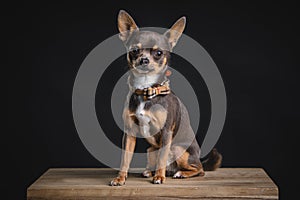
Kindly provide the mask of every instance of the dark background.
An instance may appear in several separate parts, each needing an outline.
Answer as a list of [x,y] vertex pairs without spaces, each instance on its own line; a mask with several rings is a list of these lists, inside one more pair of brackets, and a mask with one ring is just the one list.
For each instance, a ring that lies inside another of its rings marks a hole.
[[5,38],[8,65],[2,65],[2,79],[7,84],[8,103],[3,106],[7,109],[8,129],[3,131],[2,148],[5,162],[2,163],[4,178],[1,184],[11,199],[21,199],[26,197],[26,188],[50,167],[104,167],[85,148],[78,137],[73,121],[71,104],[72,89],[76,74],[83,60],[92,49],[108,37],[117,33],[116,19],[119,9],[125,9],[131,14],[140,26],[149,26],[168,27],[182,15],[187,16],[187,25],[185,33],[200,43],[208,52],[216,63],[223,78],[228,98],[228,109],[226,122],[217,146],[224,157],[223,167],[263,167],[279,187],[281,199],[290,199],[294,193],[297,183],[292,184],[292,179],[297,173],[296,141],[293,135],[299,134],[299,87],[298,76],[299,14],[296,4],[289,2],[273,3],[276,1],[250,2],[242,1],[227,3],[213,1],[194,4],[187,1],[167,3],[160,1],[142,1],[127,3],[120,3],[109,1],[104,5],[100,0],[98,4],[86,3],[33,4],[27,3],[13,5],[5,18],[8,34]]

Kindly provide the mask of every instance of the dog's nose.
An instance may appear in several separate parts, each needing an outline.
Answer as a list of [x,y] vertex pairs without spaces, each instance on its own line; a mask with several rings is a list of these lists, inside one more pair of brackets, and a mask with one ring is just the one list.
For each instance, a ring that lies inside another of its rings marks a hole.
[[149,59],[147,58],[141,58],[140,63],[140,65],[145,65],[149,64]]

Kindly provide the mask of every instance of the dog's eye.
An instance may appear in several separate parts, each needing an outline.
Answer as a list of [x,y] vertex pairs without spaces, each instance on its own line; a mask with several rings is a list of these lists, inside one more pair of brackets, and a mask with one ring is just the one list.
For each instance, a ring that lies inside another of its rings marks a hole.
[[137,48],[133,48],[129,51],[133,54],[137,54],[141,51]]
[[161,50],[157,50],[154,52],[154,56],[157,58],[160,58],[162,56],[163,52]]

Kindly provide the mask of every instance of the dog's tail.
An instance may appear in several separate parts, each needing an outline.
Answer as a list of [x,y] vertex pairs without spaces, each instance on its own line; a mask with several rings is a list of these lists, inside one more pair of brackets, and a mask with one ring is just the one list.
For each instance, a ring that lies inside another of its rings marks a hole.
[[220,167],[222,162],[222,155],[218,152],[216,148],[214,148],[209,154],[207,159],[202,162],[203,167],[204,171],[213,171]]

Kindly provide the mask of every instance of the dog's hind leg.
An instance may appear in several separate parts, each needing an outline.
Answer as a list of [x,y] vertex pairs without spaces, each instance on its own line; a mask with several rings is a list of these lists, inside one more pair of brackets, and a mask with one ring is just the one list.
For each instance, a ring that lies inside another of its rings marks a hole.
[[[198,175],[203,176],[205,174],[201,163],[199,159],[195,158],[196,159],[191,158],[191,156],[188,152],[184,151],[176,160],[177,165],[180,170],[175,173],[173,177],[174,178],[186,178],[196,176]],[[179,152],[181,147],[176,147],[179,148]]]

